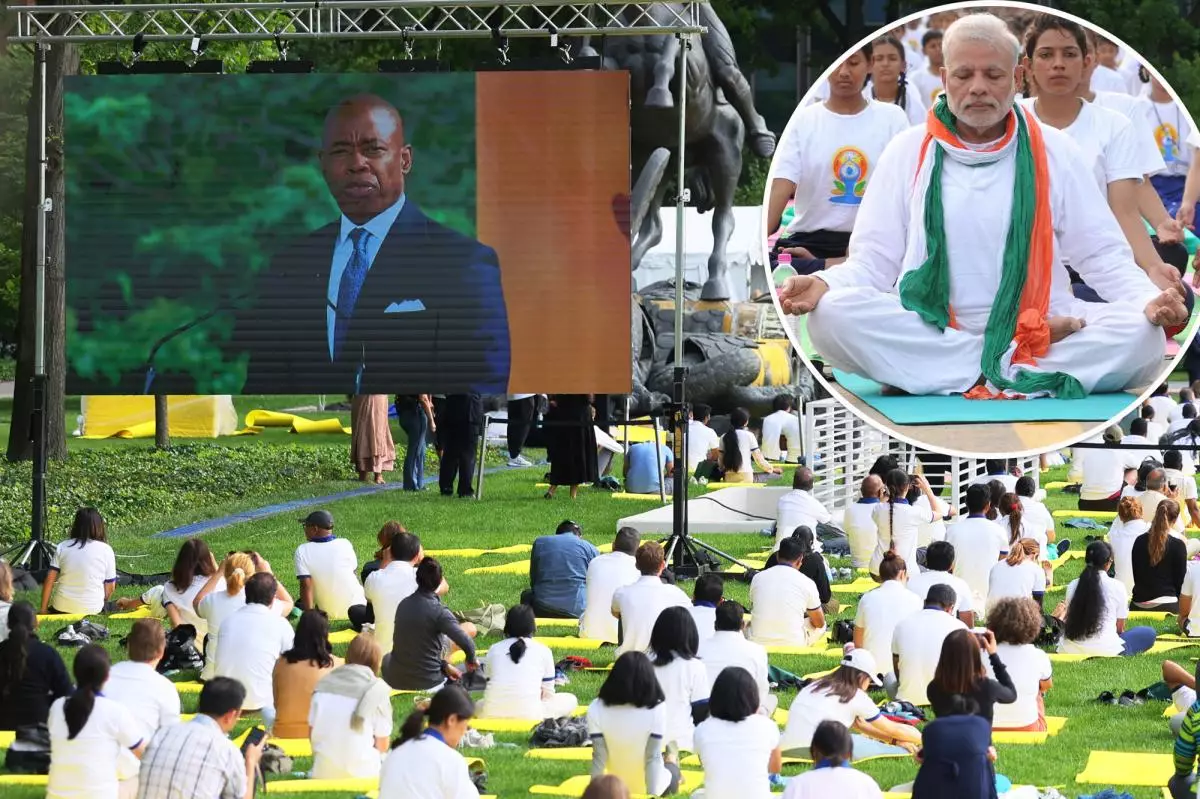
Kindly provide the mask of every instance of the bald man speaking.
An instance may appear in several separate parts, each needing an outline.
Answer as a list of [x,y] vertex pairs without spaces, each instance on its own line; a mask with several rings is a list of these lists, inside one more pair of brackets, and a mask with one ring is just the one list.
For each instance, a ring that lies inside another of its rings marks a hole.
[[496,251],[429,218],[406,193],[406,179],[414,165],[413,148],[405,141],[403,118],[394,106],[374,95],[358,95],[342,101],[326,115],[319,159],[323,177],[342,215],[279,253],[260,280],[256,304],[238,318],[235,342],[250,355],[245,393],[506,393],[511,359],[508,323]]

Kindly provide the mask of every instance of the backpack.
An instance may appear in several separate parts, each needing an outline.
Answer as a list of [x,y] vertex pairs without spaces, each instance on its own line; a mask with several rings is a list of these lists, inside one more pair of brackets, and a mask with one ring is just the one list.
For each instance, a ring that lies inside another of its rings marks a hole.
[[843,645],[848,643],[852,643],[854,639],[854,623],[848,619],[842,619],[836,621],[832,627],[830,635],[831,639],[834,643]]
[[1063,639],[1065,628],[1064,622],[1054,616],[1047,614],[1043,614],[1043,620],[1042,629],[1034,643],[1038,648],[1056,648]]
[[159,673],[174,671],[202,669],[205,663],[204,657],[195,646],[196,630],[192,624],[183,624],[167,632],[165,653],[156,668]]
[[531,747],[560,748],[584,746],[588,744],[589,738],[586,718],[561,718],[557,719],[546,719],[533,731],[530,740]]

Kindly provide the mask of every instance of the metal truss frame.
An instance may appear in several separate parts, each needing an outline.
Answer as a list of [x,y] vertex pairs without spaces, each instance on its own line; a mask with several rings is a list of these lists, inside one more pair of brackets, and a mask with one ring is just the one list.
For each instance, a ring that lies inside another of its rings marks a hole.
[[143,42],[252,41],[324,39],[329,40],[428,38],[444,39],[500,37],[515,38],[690,34],[707,32],[700,19],[701,0],[675,4],[637,0],[618,2],[611,0],[523,0],[517,3],[488,0],[312,0],[305,2],[144,3],[127,5],[34,5],[11,8],[17,23],[16,35],[8,39],[15,43],[67,43],[132,42],[138,36]]

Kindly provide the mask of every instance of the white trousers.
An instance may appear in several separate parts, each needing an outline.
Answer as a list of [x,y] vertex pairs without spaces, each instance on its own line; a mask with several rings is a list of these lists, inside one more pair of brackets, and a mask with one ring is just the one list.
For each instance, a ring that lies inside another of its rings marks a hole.
[[[982,375],[983,334],[951,329],[941,331],[923,321],[916,313],[904,309],[897,294],[861,287],[828,291],[808,318],[809,337],[828,365],[916,395],[964,393],[972,388]],[[1118,303],[1091,303],[1074,301],[1068,313],[1086,321],[1085,328],[1052,345],[1035,367],[1011,366],[1012,345],[1001,360],[1005,376],[1010,378],[1021,369],[1037,372],[1064,372],[1076,378],[1088,393],[1111,392],[1149,385],[1164,368],[1165,338],[1162,329],[1151,325],[1140,308]]]

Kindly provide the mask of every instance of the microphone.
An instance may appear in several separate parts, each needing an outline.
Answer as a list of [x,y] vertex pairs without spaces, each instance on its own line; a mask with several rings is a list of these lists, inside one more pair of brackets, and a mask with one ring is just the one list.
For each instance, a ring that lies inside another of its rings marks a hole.
[[[156,371],[154,361],[159,351],[163,346],[184,333],[226,311],[228,306],[221,304],[209,311],[175,328],[157,340],[152,346],[145,361],[146,371],[144,383],[143,394],[150,394],[153,383],[156,377]],[[235,302],[245,298],[250,295],[237,295],[231,299]]]

